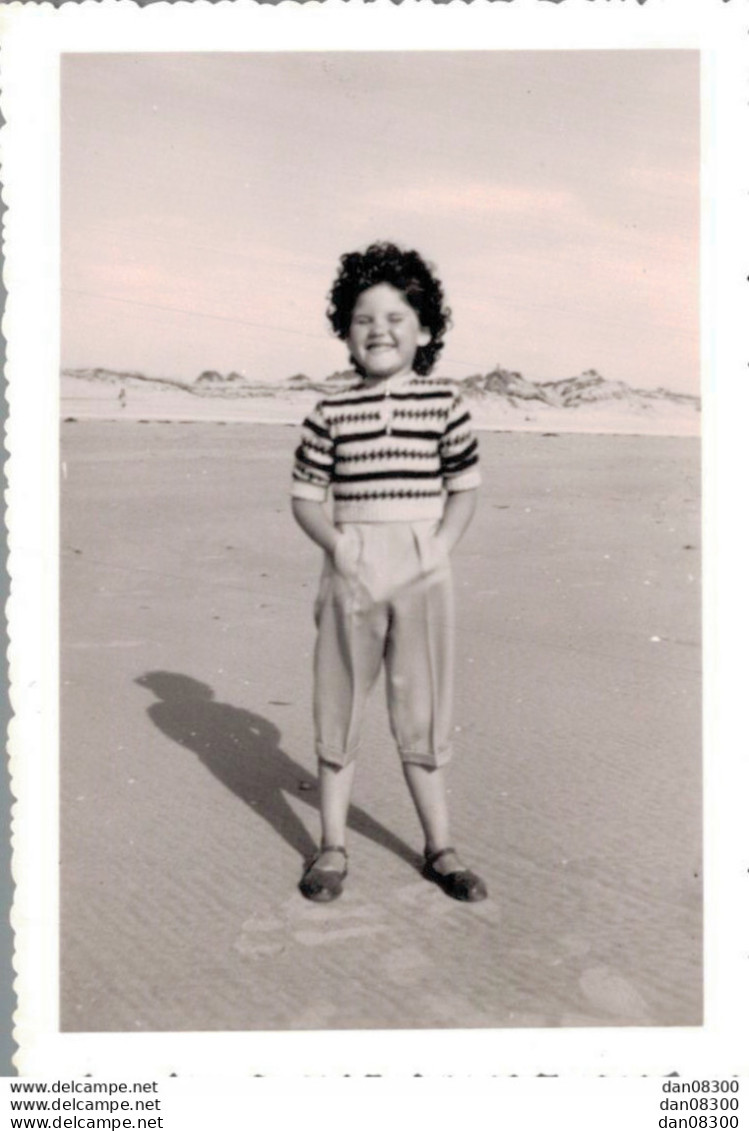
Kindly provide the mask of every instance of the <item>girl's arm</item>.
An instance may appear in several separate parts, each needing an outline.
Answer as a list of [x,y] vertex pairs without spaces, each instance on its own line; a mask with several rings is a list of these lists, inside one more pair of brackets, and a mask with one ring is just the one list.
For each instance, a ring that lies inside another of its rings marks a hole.
[[438,531],[439,536],[445,541],[448,552],[452,552],[462,538],[472,519],[476,508],[477,500],[477,489],[470,489],[451,493],[447,496],[443,518]]
[[328,553],[332,555],[337,541],[341,536],[339,531],[335,528],[326,511],[323,503],[304,499],[292,498],[292,512],[295,519],[305,533],[319,546]]

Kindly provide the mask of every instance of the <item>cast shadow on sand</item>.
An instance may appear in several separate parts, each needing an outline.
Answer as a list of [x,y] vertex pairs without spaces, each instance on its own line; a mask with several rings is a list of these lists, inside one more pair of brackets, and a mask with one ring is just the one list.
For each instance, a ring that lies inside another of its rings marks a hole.
[[[281,733],[271,721],[246,709],[215,701],[213,690],[206,684],[184,674],[155,670],[138,677],[134,683],[151,691],[158,698],[147,710],[150,719],[170,739],[196,754],[210,772],[273,828],[275,832],[303,857],[309,857],[318,846],[289,803],[286,796],[291,794],[305,801],[317,812],[317,780],[309,771],[294,761],[280,746]],[[348,818],[349,827],[418,868],[422,858],[403,841],[353,803]]]

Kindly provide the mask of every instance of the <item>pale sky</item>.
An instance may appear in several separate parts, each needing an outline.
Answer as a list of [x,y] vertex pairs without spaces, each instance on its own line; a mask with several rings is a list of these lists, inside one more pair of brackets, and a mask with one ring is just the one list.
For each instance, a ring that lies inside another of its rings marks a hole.
[[438,372],[456,377],[490,370],[497,362],[534,380],[556,380],[591,368],[632,385],[698,393],[699,65],[696,52],[658,51],[484,52],[67,55],[63,67],[62,132],[63,365],[135,369],[153,376],[193,378],[206,368],[274,381],[302,371],[316,379],[347,365],[347,350],[330,332],[323,312],[340,254],[385,238],[417,249],[436,265],[454,316]]

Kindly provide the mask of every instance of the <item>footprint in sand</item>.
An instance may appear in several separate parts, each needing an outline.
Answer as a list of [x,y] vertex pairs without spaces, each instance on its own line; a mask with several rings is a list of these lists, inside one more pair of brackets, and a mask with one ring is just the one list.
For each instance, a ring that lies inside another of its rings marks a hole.
[[244,957],[253,958],[269,957],[281,953],[285,948],[284,925],[282,921],[276,918],[249,918],[242,925],[241,932],[234,944],[234,949]]
[[378,905],[349,903],[344,899],[331,905],[308,903],[297,904],[293,910],[288,927],[295,941],[305,946],[318,946],[352,939],[369,937],[386,929],[385,915]]
[[280,954],[292,943],[308,946],[317,946],[374,935],[386,929],[385,916],[376,906],[338,903],[327,907],[294,899],[281,907],[281,917],[249,918],[243,924],[240,934],[233,947],[246,958],[259,958]]
[[599,966],[586,969],[580,979],[580,987],[588,1002],[596,1008],[621,1020],[644,1024],[651,1023],[650,1011],[636,987],[625,978],[606,966]]
[[376,905],[354,904],[346,903],[345,898],[328,904],[322,904],[311,902],[305,902],[286,918],[286,926],[290,931],[299,928],[314,927],[327,922],[338,923],[350,921],[358,921],[384,918],[382,911]]
[[253,933],[265,934],[282,929],[284,925],[283,921],[275,917],[261,918],[255,918],[253,917],[246,920],[242,925],[242,933],[255,934]]
[[[330,905],[313,904],[293,897],[279,908],[280,916],[261,919],[248,918],[233,948],[246,958],[263,958],[282,953],[293,943],[313,947],[372,937],[393,928],[387,910],[376,904],[348,903],[345,899]],[[447,898],[434,886],[421,881],[400,888],[395,894],[396,899],[407,906],[417,922],[426,923],[451,915],[457,922],[456,915],[474,914],[483,919],[493,921],[498,915],[497,904],[457,905]],[[424,966],[424,957],[419,953],[412,964],[407,955],[395,955],[383,973],[398,985],[413,982],[413,970]]]

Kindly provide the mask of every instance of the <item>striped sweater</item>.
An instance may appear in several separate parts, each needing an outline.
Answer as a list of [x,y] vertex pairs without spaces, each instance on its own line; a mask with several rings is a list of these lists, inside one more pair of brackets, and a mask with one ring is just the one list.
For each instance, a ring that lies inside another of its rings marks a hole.
[[442,517],[445,495],[479,486],[478,445],[472,433],[470,415],[455,387],[443,381],[412,375],[374,383],[364,380],[350,389],[322,399],[303,423],[301,441],[296,451],[293,475],[292,497],[323,502],[332,486],[335,522],[415,521]]

